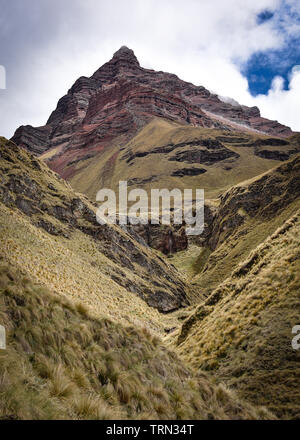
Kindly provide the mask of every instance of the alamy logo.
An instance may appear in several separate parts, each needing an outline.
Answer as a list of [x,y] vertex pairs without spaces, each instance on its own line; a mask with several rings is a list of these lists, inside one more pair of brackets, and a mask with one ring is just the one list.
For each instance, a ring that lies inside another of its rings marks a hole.
[[1,324],[0,326],[0,349],[1,349],[5,350],[6,348],[6,333],[5,329]]
[[295,350],[299,350],[300,348],[300,325],[295,325],[292,330],[292,334],[296,334],[296,335],[292,340],[292,348]]
[[0,65],[0,89],[6,89],[6,71],[4,66]]
[[184,191],[177,189],[170,190],[166,189],[151,189],[150,200],[146,191],[142,189],[133,189],[128,192],[128,186],[127,181],[120,181],[118,198],[114,191],[110,189],[101,189],[97,194],[96,201],[102,203],[97,212],[97,221],[101,224],[113,224],[128,225],[147,224],[150,222],[154,225],[160,224],[167,225],[173,224],[178,225],[183,224],[187,225],[186,230],[186,235],[200,235],[204,229],[204,190],[200,189],[196,189],[194,194],[193,189],[184,189]]

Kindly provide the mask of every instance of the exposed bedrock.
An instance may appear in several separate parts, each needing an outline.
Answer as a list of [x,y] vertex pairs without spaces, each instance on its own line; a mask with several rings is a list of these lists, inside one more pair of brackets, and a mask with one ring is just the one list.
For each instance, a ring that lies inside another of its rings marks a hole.
[[[132,50],[123,46],[114,55],[112,59],[97,70],[90,78],[80,77],[70,89],[66,95],[59,100],[57,107],[51,114],[45,126],[41,127],[21,126],[15,133],[12,139],[19,145],[38,155],[56,147],[52,156],[47,158],[49,166],[64,177],[70,177],[64,174],[65,166],[91,151],[96,152],[107,148],[119,138],[124,143],[134,136],[140,128],[147,124],[154,116],[189,125],[213,128],[225,128],[232,132],[232,127],[226,121],[234,121],[246,127],[257,129],[274,136],[285,137],[292,134],[291,130],[275,121],[270,121],[261,117],[258,108],[226,103],[203,87],[194,85],[181,80],[174,74],[142,68]],[[224,117],[221,123],[216,117],[211,117],[210,113]]]

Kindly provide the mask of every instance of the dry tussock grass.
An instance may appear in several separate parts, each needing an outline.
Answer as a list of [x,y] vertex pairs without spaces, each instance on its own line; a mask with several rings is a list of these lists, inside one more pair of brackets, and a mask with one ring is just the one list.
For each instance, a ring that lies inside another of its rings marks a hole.
[[298,212],[262,244],[255,249],[249,256],[212,294],[184,323],[178,339],[180,352],[190,365],[209,371],[216,377],[237,389],[239,395],[256,404],[264,404],[282,418],[299,417],[300,411],[300,397],[299,368],[300,352],[292,349],[291,344],[293,326],[299,324],[300,258],[300,213]]
[[94,318],[84,309],[51,293],[46,289],[32,283],[21,275],[2,263],[0,267],[0,321],[6,327],[8,335],[8,350],[0,352],[0,418],[23,419],[147,419],[238,418],[271,418],[271,414],[266,411],[257,409],[239,400],[232,392],[214,385],[204,374],[196,375],[187,369],[174,352],[169,351],[158,338],[146,329],[120,325],[106,318]]

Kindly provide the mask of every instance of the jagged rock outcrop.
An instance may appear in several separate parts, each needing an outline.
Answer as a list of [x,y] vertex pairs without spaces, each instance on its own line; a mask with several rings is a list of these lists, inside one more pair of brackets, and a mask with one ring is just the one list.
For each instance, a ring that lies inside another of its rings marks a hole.
[[196,148],[198,149],[191,149],[183,151],[177,152],[175,156],[172,157],[168,160],[174,161],[190,163],[199,163],[207,165],[211,165],[229,158],[238,158],[240,155],[224,147],[223,148],[219,148],[213,151],[204,148],[202,149]]
[[221,201],[211,227],[209,242],[211,249],[214,249],[228,238],[249,217],[259,219],[265,221],[276,216],[294,201],[299,198],[300,190],[300,157],[298,154],[296,157],[259,177],[247,185],[243,184],[235,186],[221,196]]
[[89,155],[91,157],[106,149],[114,142],[125,143],[155,116],[185,124],[204,127],[232,129],[231,122],[241,124],[240,131],[244,127],[283,137],[293,134],[290,129],[276,122],[261,118],[258,108],[234,105],[221,101],[217,95],[211,94],[207,89],[183,81],[173,74],[142,68],[132,50],[123,46],[114,55],[112,59],[97,70],[90,78],[84,77],[79,78],[64,97],[59,100],[56,110],[52,114],[44,127],[21,126],[12,139],[19,145],[38,155],[52,149],[46,159],[50,167],[66,178],[72,177],[76,171],[74,163]]
[[203,168],[199,168],[194,167],[190,168],[183,168],[173,171],[172,176],[178,177],[193,176],[197,176],[203,174],[207,172],[207,170]]
[[185,232],[185,228],[180,225],[172,225],[168,226],[159,224],[160,225],[152,225],[149,221],[149,224],[143,225],[136,225],[132,228],[142,237],[146,244],[153,248],[161,251],[166,255],[178,252],[187,249],[188,245],[188,239]]
[[289,152],[283,152],[276,150],[258,150],[260,151],[255,151],[255,155],[262,158],[276,160],[280,161],[284,161],[288,160],[290,156]]
[[122,157],[130,165],[135,159],[155,154],[166,154],[171,153],[176,150],[175,155],[169,157],[169,161],[174,161],[192,163],[199,163],[211,165],[229,158],[238,158],[240,155],[227,148],[218,140],[209,138],[203,139],[169,144],[161,147],[157,147],[149,151],[137,151],[134,153],[130,150],[125,153]]
[[35,128],[29,125],[25,126],[22,126],[17,129],[14,135],[13,139],[15,143],[24,147],[29,151],[35,154],[39,155],[49,148],[50,142],[50,136],[52,132],[51,126],[37,127]]

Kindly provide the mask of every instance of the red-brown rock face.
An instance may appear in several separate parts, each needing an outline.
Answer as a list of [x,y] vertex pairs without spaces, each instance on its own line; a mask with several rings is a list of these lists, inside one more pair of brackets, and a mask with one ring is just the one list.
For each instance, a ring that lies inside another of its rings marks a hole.
[[91,78],[83,77],[79,78],[65,96],[59,100],[57,107],[44,127],[21,126],[15,133],[13,141],[37,154],[41,154],[55,147],[55,152],[49,161],[49,166],[67,179],[72,171],[65,172],[66,165],[88,155],[92,157],[96,153],[109,147],[112,142],[116,141],[124,143],[155,116],[187,124],[205,127],[235,129],[240,126],[241,132],[244,127],[283,137],[292,135],[292,131],[288,127],[261,117],[259,109],[225,103],[203,87],[198,87],[181,80],[175,75],[142,68],[132,50],[124,46],[114,54],[112,59],[97,70]]

